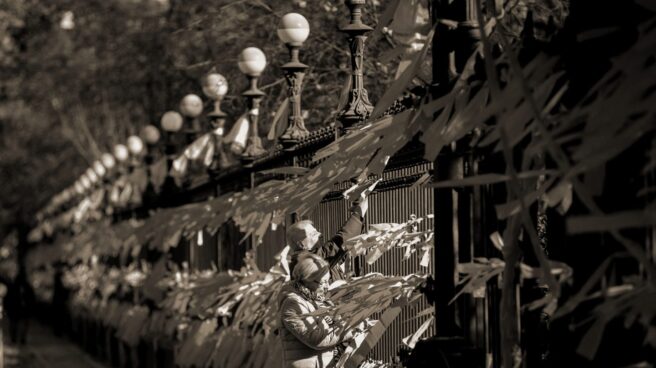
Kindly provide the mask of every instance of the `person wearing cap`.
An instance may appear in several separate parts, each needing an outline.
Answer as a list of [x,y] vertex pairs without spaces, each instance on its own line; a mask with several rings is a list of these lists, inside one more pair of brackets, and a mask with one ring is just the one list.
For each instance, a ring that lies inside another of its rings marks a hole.
[[345,341],[352,339],[353,331],[345,329],[344,325],[337,321],[332,320],[329,316],[306,316],[319,308],[333,305],[325,296],[325,290],[328,284],[330,266],[324,259],[317,255],[306,251],[298,256],[297,263],[291,275],[291,280],[284,285],[278,297],[280,322],[281,322],[280,336],[283,350],[283,367],[292,368],[316,368],[329,366],[335,357],[336,346]]
[[363,220],[368,208],[368,199],[366,195],[362,195],[360,199],[354,203],[350,210],[350,215],[348,219],[341,228],[329,241],[317,246],[321,234],[314,226],[311,220],[304,220],[296,222],[288,228],[286,234],[288,243],[291,247],[289,267],[292,274],[296,265],[299,254],[306,252],[310,252],[319,256],[328,262],[331,281],[344,280],[345,276],[341,266],[345,259],[347,253],[342,244],[347,240],[360,234],[362,229]]

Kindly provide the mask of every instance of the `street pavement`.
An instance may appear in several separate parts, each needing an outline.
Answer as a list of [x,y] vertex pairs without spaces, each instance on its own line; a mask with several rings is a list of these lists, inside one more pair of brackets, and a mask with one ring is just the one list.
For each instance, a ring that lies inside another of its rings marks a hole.
[[25,368],[107,368],[108,366],[97,361],[74,344],[68,340],[53,335],[52,330],[34,321],[30,322],[27,341],[27,345],[17,345],[11,344],[9,340],[7,324],[5,319],[2,325],[2,330],[3,342],[2,346],[3,358],[0,362],[0,368],[12,368],[16,367]]

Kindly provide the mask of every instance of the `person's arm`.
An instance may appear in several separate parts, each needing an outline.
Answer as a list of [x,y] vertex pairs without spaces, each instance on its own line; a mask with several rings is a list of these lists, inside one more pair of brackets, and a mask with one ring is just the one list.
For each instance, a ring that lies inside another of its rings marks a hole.
[[283,327],[292,333],[302,343],[315,350],[324,350],[334,346],[350,337],[348,333],[343,336],[341,336],[344,331],[339,324],[329,324],[327,319],[323,317],[302,316],[310,312],[309,308],[304,306],[304,302],[288,296],[281,305],[282,322]]
[[368,200],[366,197],[362,200],[355,203],[351,209],[351,213],[348,220],[346,222],[334,236],[327,242],[313,250],[316,254],[320,256],[330,263],[331,267],[340,262],[346,253],[346,250],[342,247],[345,241],[360,234],[362,230],[363,219],[368,207]]

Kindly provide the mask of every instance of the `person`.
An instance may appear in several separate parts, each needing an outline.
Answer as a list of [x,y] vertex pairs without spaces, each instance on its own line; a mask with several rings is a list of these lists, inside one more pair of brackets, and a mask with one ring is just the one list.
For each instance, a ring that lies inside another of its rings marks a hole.
[[353,330],[346,330],[340,321],[336,321],[327,316],[305,316],[319,308],[334,305],[324,295],[328,284],[330,267],[327,261],[314,253],[304,252],[299,256],[290,281],[284,285],[278,297],[280,321],[281,325],[280,334],[283,352],[283,367],[290,368],[311,368],[328,367],[335,358],[335,351],[338,345],[353,338]]
[[319,246],[316,246],[321,235],[310,220],[304,220],[296,222],[287,229],[287,241],[291,248],[289,268],[292,275],[297,262],[298,256],[304,252],[311,252],[321,257],[328,262],[331,281],[344,280],[345,276],[341,266],[345,259],[347,253],[343,246],[345,241],[361,233],[364,217],[368,209],[368,199],[364,193],[359,200],[351,207],[349,218],[337,233],[327,242]]
[[62,264],[57,264],[54,276],[52,303],[53,314],[58,317],[53,319],[53,329],[56,336],[62,336],[66,330],[69,322],[67,304],[69,296],[69,291],[65,286],[63,280],[64,276]]
[[34,293],[27,279],[24,267],[19,267],[18,273],[14,281],[9,285],[5,299],[6,303],[6,313],[9,320],[10,334],[11,343],[15,343],[26,344],[29,321],[32,306],[34,302]]

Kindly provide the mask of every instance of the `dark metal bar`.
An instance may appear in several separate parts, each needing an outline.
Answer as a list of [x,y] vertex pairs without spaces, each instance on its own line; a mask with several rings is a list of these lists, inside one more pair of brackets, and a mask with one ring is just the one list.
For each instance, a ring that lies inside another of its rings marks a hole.
[[[458,335],[458,328],[455,304],[448,304],[456,291],[456,270],[457,254],[454,245],[454,210],[453,190],[448,188],[434,190],[434,208],[435,248],[434,257],[435,271],[434,275],[437,283],[435,303],[436,315],[436,337],[450,337]],[[445,36],[449,31],[438,21],[447,14],[448,6],[448,0],[432,0],[431,5],[431,15],[433,23],[436,24],[436,35],[433,39],[432,51],[433,61],[433,97],[438,98],[447,91],[447,86],[449,82],[449,49]],[[447,180],[452,178],[455,167],[452,159],[445,155],[440,155],[434,165],[434,177],[436,181]]]

